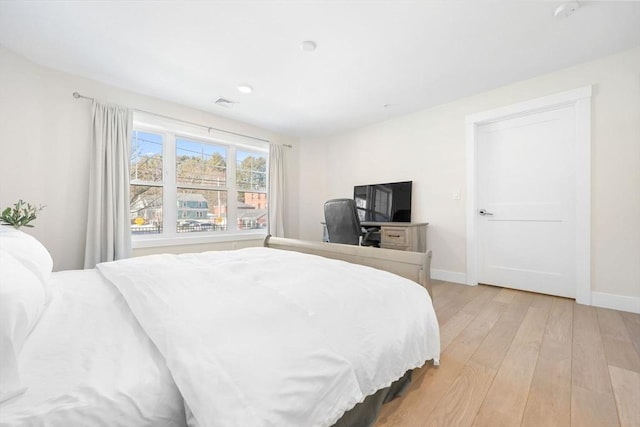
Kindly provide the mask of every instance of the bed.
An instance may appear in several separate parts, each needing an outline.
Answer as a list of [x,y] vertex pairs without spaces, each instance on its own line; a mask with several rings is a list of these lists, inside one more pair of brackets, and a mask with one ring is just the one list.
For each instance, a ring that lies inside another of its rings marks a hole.
[[[51,273],[51,256],[37,240],[17,230],[2,228],[0,236],[0,426],[202,426],[371,426],[381,403],[397,395],[407,383],[412,369],[439,358],[439,329],[428,292],[427,254],[408,254],[405,259],[392,251],[268,238],[264,247],[180,255],[154,255],[100,264],[94,269]],[[385,265],[398,275],[352,262],[363,264]]]

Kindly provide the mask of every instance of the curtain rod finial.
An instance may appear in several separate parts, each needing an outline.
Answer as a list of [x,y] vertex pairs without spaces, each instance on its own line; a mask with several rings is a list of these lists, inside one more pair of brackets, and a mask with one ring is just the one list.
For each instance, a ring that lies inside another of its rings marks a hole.
[[72,93],[73,97],[77,99],[81,97],[81,96],[77,91]]

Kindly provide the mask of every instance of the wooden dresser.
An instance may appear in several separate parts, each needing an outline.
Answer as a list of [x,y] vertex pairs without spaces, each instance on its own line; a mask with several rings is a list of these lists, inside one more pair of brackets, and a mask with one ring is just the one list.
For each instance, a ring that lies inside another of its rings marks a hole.
[[362,226],[368,228],[375,227],[380,228],[380,246],[383,248],[416,252],[426,252],[427,244],[427,227],[428,223],[383,222],[362,222]]

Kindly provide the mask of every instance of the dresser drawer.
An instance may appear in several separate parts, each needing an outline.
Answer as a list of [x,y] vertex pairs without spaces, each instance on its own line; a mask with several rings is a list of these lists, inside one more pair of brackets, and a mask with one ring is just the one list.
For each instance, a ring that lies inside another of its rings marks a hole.
[[381,245],[387,245],[400,246],[405,247],[409,245],[409,236],[406,228],[383,227],[381,231]]
[[426,252],[427,248],[427,227],[428,223],[406,223],[398,222],[394,223],[372,222],[363,222],[362,225],[366,228],[375,227],[380,229],[380,247],[382,248],[405,251],[422,252]]

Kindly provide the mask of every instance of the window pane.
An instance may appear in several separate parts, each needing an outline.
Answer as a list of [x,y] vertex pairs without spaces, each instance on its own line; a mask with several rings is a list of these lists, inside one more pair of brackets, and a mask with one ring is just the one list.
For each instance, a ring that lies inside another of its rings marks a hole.
[[134,185],[130,185],[130,209],[131,229],[133,235],[148,234],[158,234],[162,233],[162,217],[163,213],[162,204],[162,187],[157,187]]
[[131,161],[130,176],[131,180],[135,180],[149,182],[162,182],[162,165],[163,167],[162,155],[163,143],[161,135],[139,131],[133,131],[131,153]]
[[237,150],[237,159],[236,182],[238,188],[250,190],[266,191],[267,175],[266,171],[267,157],[266,153],[259,153]]
[[227,191],[209,191],[178,188],[177,199],[177,230],[179,233],[190,232],[213,231],[223,231],[227,229]]
[[238,192],[238,230],[257,229],[267,229],[267,193]]
[[218,146],[211,144],[179,138],[176,138],[176,166],[177,180],[178,184],[186,184],[210,186],[226,186],[226,151],[225,147]]

